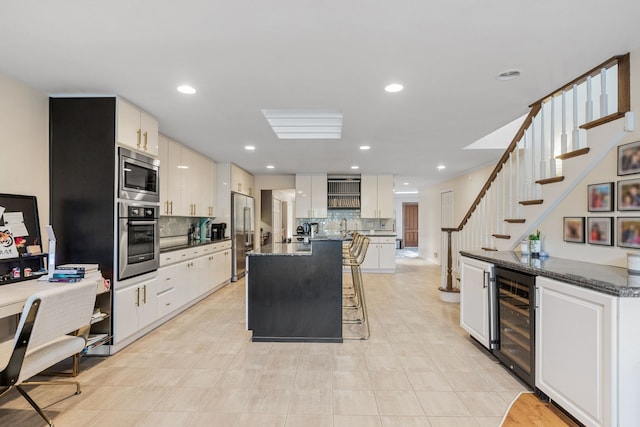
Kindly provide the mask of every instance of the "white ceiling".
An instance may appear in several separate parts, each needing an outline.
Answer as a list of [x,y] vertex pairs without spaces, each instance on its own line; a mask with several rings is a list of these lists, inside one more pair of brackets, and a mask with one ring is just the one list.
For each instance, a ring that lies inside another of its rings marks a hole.
[[[394,173],[401,189],[449,178],[498,159],[500,150],[463,150],[465,146],[526,113],[528,105],[610,57],[640,47],[640,0],[538,0],[456,0],[435,2],[412,0],[232,0],[111,0],[4,0],[0,5],[0,72],[18,79],[49,94],[119,94],[159,118],[160,131],[221,162],[231,161],[257,175],[305,172],[352,173],[351,165],[360,165],[359,173]],[[344,116],[341,140],[278,140],[262,114],[261,109],[339,109]],[[507,82],[496,81],[496,74],[512,67],[522,70],[521,78]],[[406,90],[393,95],[382,90],[389,82],[401,82]],[[186,82],[199,91],[191,96],[178,93],[175,87]],[[257,147],[253,153],[242,149],[247,143]],[[367,153],[357,149],[363,143],[372,147]],[[448,167],[440,173],[435,168],[441,162]]]

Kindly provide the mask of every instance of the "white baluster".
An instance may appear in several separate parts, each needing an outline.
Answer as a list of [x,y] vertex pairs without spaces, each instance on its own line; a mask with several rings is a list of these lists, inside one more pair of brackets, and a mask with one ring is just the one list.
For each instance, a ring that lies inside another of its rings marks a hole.
[[[520,163],[521,151],[523,154],[524,150],[519,151],[516,157],[516,170],[514,175],[512,178],[516,184],[516,197],[514,203],[516,210],[516,218],[520,218],[520,205],[519,203],[522,192],[522,188],[521,185],[523,181],[524,173],[524,170],[521,176]],[[517,142],[518,147],[520,147],[522,142],[524,138]]]
[[592,122],[593,118],[593,110],[592,89],[592,85],[591,76],[587,76],[586,82],[587,94],[587,98],[585,104],[585,113],[586,113],[585,117],[586,123]]
[[572,89],[573,91],[573,118],[572,141],[572,152],[580,148],[579,139],[578,116],[578,88],[577,84],[574,84]]
[[560,135],[560,152],[563,154],[567,152],[567,91],[563,89],[562,92],[562,132]]
[[501,234],[506,234],[506,231],[504,219],[506,218],[507,212],[507,195],[506,190],[507,186],[506,185],[507,166],[506,162],[503,166],[502,171],[502,211],[497,223],[500,227],[501,231]]
[[536,141],[535,122],[535,116],[530,127],[530,132],[531,136],[530,140],[531,158],[531,179],[530,184],[531,188],[530,191],[531,195],[531,199],[536,199],[536,192],[535,183],[538,170],[536,167],[536,152],[540,150],[535,148],[539,146]]
[[544,116],[546,102],[543,102],[539,113],[540,117],[540,172],[539,179],[543,179],[547,177],[547,166],[546,168],[547,160],[546,149],[545,126],[545,114]]
[[600,107],[600,117],[604,117],[608,115],[608,98],[606,82],[606,75],[607,69],[603,67],[601,70],[601,84]]
[[556,177],[555,145],[555,99],[553,96],[551,99],[551,109],[550,132],[550,154],[549,158],[550,164],[550,168],[549,177]]

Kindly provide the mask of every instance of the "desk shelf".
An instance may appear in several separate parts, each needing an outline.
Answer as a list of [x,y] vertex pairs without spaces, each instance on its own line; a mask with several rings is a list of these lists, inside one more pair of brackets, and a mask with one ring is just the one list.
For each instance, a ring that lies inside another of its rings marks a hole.
[[[46,274],[45,267],[45,261],[48,254],[38,254],[4,259],[0,259],[0,285],[4,285],[34,279],[43,275]],[[15,268],[19,269],[19,277],[13,277],[13,272],[11,271]],[[25,276],[25,268],[30,268],[32,271],[30,276]]]

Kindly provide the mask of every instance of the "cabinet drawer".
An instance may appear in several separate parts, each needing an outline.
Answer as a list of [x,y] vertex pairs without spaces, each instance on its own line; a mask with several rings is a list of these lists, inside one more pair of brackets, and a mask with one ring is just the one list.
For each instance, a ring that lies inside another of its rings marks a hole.
[[175,288],[171,287],[157,295],[157,311],[158,319],[170,313],[176,309],[175,298],[176,293]]

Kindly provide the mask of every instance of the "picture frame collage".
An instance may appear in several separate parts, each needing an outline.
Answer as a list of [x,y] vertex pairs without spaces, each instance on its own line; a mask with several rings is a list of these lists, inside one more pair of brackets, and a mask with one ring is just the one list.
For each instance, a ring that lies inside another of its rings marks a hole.
[[[614,235],[618,247],[640,249],[640,216],[619,216],[615,218],[611,216],[572,216],[563,218],[563,241],[571,243],[587,243],[592,245],[609,246],[614,246]],[[596,183],[587,185],[587,209],[589,213],[599,214],[617,211],[622,213],[627,212],[640,212],[640,176],[615,182]],[[617,176],[622,177],[640,173],[640,140],[617,146]]]

